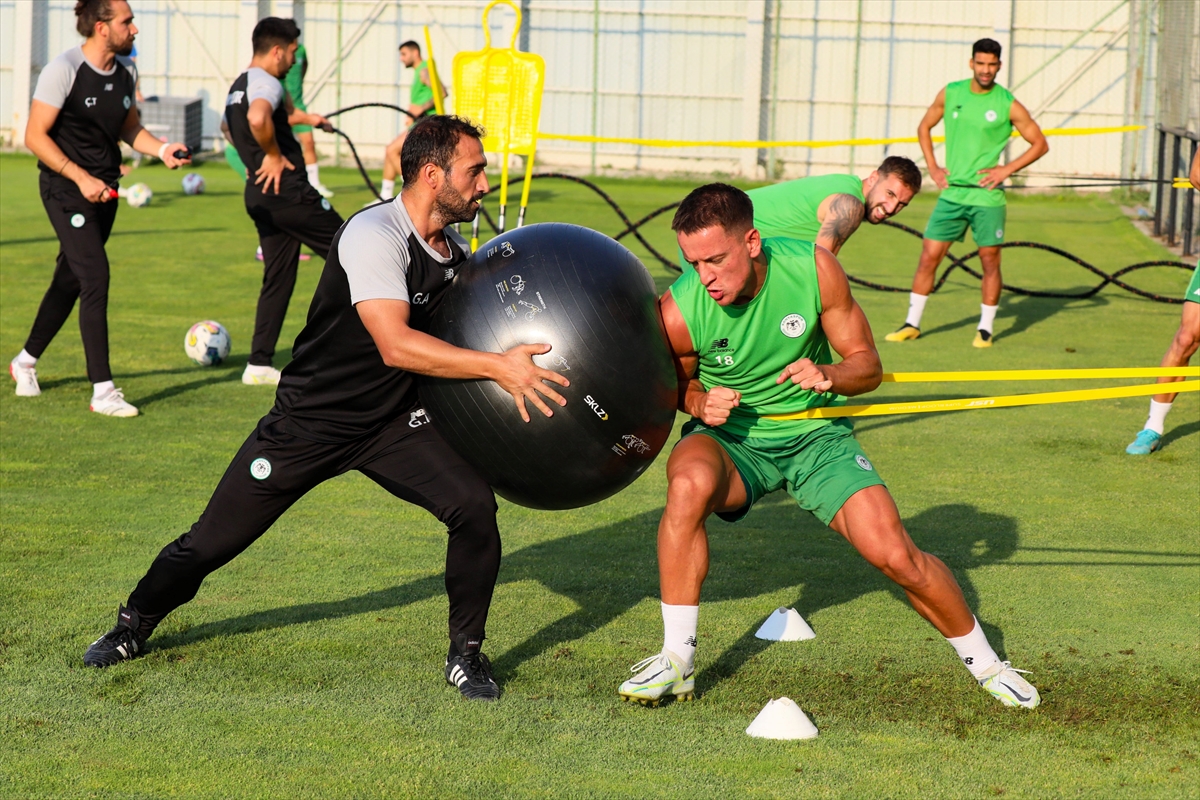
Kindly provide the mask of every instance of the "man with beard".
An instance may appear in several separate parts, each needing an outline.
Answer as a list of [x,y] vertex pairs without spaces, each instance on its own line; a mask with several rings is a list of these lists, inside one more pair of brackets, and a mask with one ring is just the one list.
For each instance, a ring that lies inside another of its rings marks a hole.
[[[932,179],[942,191],[926,228],[918,268],[913,282],[908,315],[902,326],[884,338],[893,343],[919,338],[922,314],[934,284],[937,268],[954,241],[963,241],[969,224],[983,268],[981,317],[973,343],[974,348],[991,348],[994,322],[1002,288],[1000,265],[1006,218],[1006,197],[1000,185],[1010,176],[1039,159],[1049,151],[1044,134],[1023,105],[1005,88],[995,82],[1000,66],[1001,44],[987,37],[974,43],[971,62],[972,78],[947,84],[938,94],[919,125],[918,138]],[[1030,145],[1025,154],[1001,167],[999,158],[1010,140],[1013,127]],[[931,128],[945,118],[946,170],[939,166],[932,147]]]
[[327,118],[294,109],[281,82],[294,63],[300,30],[292,19],[268,17],[259,21],[252,34],[254,54],[249,67],[231,84],[222,123],[248,172],[244,193],[245,206],[258,231],[264,269],[250,354],[241,381],[249,385],[278,385],[280,374],[272,365],[273,355],[295,284],[301,245],[305,244],[324,259],[343,220],[296,166],[304,163],[303,151],[290,126],[299,123],[330,128]]
[[[837,254],[864,219],[872,224],[879,224],[902,211],[921,188],[922,176],[914,162],[904,156],[889,156],[865,179],[846,174],[814,176],[761,187],[747,192],[754,206],[754,225],[763,238],[787,238],[813,243]],[[679,263],[681,268],[688,265],[680,250]]]
[[337,233],[291,361],[283,371],[274,406],[239,450],[193,529],[163,549],[119,612],[116,626],[90,646],[83,660],[88,666],[107,667],[140,654],[155,627],[171,611],[194,597],[205,577],[241,553],[311,488],[342,473],[357,469],[396,496],[430,510],[449,530],[445,580],[449,601],[449,646],[444,677],[467,698],[492,700],[500,694],[481,646],[501,553],[495,501],[489,486],[441,437],[420,405],[414,376],[493,380],[512,396],[524,420],[529,421],[526,399],[549,417],[553,413],[541,396],[562,406],[566,400],[544,380],[567,386],[564,376],[535,366],[530,356],[550,351],[546,344],[520,345],[500,354],[461,349],[426,334],[430,318],[467,256],[466,243],[449,225],[472,220],[488,187],[480,129],[465,119],[435,115],[414,127],[402,152],[405,182],[399,198],[356,213]]
[[74,9],[77,31],[87,40],[62,54],[41,71],[32,101],[24,142],[38,158],[41,198],[60,243],[55,271],[22,351],[9,364],[18,397],[40,395],[35,365],[79,301],[79,321],[89,380],[94,384],[90,410],[107,416],[132,417],[139,413],[113,382],[109,362],[107,307],[110,269],[105,247],[114,223],[118,205],[115,187],[121,168],[120,140],[142,153],[156,155],[171,169],[190,162],[173,154],[188,149],[181,143],[162,143],[142,127],[135,101],[137,70],[129,58],[137,32],[130,7],[125,0],[78,0]]

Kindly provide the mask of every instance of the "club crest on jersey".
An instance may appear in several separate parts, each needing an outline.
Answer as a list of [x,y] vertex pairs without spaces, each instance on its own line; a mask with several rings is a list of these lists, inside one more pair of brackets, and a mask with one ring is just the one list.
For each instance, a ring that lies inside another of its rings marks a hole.
[[123,98],[123,104],[124,108],[128,110],[131,106],[131,99],[128,95]]
[[262,481],[269,477],[272,471],[272,464],[265,458],[260,457],[255,459],[250,466],[250,470],[251,476],[257,480]]
[[798,314],[789,314],[781,320],[780,328],[782,333],[789,338],[797,338],[803,335],[807,328],[807,324],[804,318]]
[[872,465],[867,458],[861,455],[856,455],[855,460],[858,466],[865,471],[872,471],[873,469]]
[[331,205],[327,199],[322,198],[320,202],[322,209],[327,211],[331,210]]
[[81,228],[85,223],[85,217],[80,213],[75,213],[70,219],[70,223],[73,227],[77,228]]
[[985,114],[985,119],[989,122],[993,122],[997,120],[998,114],[993,110],[988,110]]

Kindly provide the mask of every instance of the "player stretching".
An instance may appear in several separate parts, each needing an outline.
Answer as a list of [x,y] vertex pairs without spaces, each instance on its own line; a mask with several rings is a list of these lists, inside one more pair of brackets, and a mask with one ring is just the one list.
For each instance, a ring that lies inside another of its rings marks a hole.
[[284,369],[273,409],[261,420],[232,461],[203,514],[190,531],[164,547],[118,613],[117,625],[88,648],[83,663],[104,668],[140,654],[154,629],[168,613],[194,597],[205,577],[244,551],[311,488],[348,471],[358,470],[394,495],[431,511],[449,530],[444,582],[449,596],[449,646],[444,675],[466,698],[490,700],[500,695],[480,646],[502,553],[494,499],[489,485],[444,442],[419,404],[415,375],[493,380],[512,395],[527,422],[526,398],[548,416],[552,413],[537,391],[561,405],[566,401],[543,380],[567,386],[566,378],[535,366],[530,355],[548,352],[548,345],[520,345],[500,355],[456,348],[423,332],[468,254],[466,242],[448,226],[473,219],[488,188],[480,130],[466,120],[440,115],[415,126],[402,153],[407,181],[398,200],[357,213],[337,233],[291,361]]
[[[990,347],[1002,286],[1000,263],[1006,216],[1006,196],[999,184],[1050,151],[1042,132],[1025,107],[994,80],[1001,66],[1001,45],[987,38],[975,42],[970,66],[973,78],[951,83],[941,90],[918,126],[918,137],[932,179],[942,191],[926,228],[918,267],[913,282],[908,315],[902,327],[884,337],[891,343],[919,338],[921,318],[929,295],[933,289],[937,269],[953,241],[963,241],[969,224],[978,249],[983,271],[981,316],[973,346],[980,348]],[[997,165],[1014,127],[1031,146],[1018,158],[1004,166]],[[935,157],[930,131],[944,117],[947,169],[940,168]]]
[[[695,190],[680,204],[671,227],[692,266],[660,299],[662,316],[680,377],[679,408],[692,415],[667,463],[667,499],[657,538],[665,636],[662,652],[633,666],[634,676],[619,687],[621,697],[653,705],[665,696],[692,697],[699,597],[709,566],[705,521],[712,512],[729,521],[739,521],[763,495],[785,487],[799,504],[843,536],[873,565],[904,589],[914,608],[947,638],[978,683],[1008,706],[1036,707],[1039,692],[995,654],[950,571],[939,559],[916,548],[884,483],[854,438],[848,420],[773,420],[766,417],[845,402],[844,397],[868,392],[880,385],[882,369],[868,323],[836,258],[825,249],[798,240],[762,239],[753,225],[753,206],[746,193],[725,184],[711,184]],[[843,360],[831,365],[831,346]]]
[[[1200,347],[1200,267],[1196,267],[1185,294],[1180,325],[1159,366],[1165,367],[1185,367]],[[1144,427],[1126,449],[1126,453],[1133,455],[1147,455],[1159,449],[1164,431],[1165,419],[1178,393],[1164,393],[1151,397],[1149,415]],[[1194,190],[1200,191],[1200,152],[1197,152],[1190,169],[1189,178]],[[1179,381],[1183,378],[1161,377],[1157,383],[1169,383]]]
[[[401,133],[386,147],[380,195],[384,201],[390,199],[393,195],[396,177],[401,176],[401,154],[403,145],[409,131],[423,116],[434,114],[435,104],[430,73],[427,59],[422,61],[419,43],[410,40],[399,46],[399,58],[404,67],[414,69],[414,75],[410,89],[410,103],[408,110],[411,121]],[[447,94],[444,84],[441,88],[443,97]]]
[[188,149],[181,143],[163,143],[143,128],[134,99],[137,80],[136,68],[128,58],[137,32],[130,7],[125,0],[78,0],[75,7],[76,29],[87,40],[56,58],[41,71],[30,108],[24,143],[38,158],[40,195],[60,244],[52,281],[42,301],[25,346],[9,365],[18,397],[40,395],[35,365],[79,301],[79,321],[89,380],[94,384],[90,410],[107,416],[132,417],[139,413],[113,382],[109,361],[107,310],[110,268],[105,249],[119,204],[114,193],[122,161],[118,141],[124,141],[140,153],[157,156],[171,169],[191,162],[175,158],[174,152]]
[[[865,179],[846,174],[823,175],[782,182],[748,191],[755,208],[754,226],[763,238],[791,238],[814,243],[836,254],[865,219],[872,224],[879,224],[902,211],[921,188],[922,176],[916,164],[904,156],[889,156]],[[687,262],[680,252],[679,267],[687,267]]]
[[236,79],[229,89],[222,126],[254,180],[247,180],[244,190],[245,208],[257,228],[265,271],[257,305],[254,335],[242,382],[249,385],[278,385],[280,372],[272,366],[274,352],[295,284],[301,243],[326,259],[333,237],[344,221],[296,166],[304,163],[302,148],[291,132],[290,124],[330,125],[324,117],[293,109],[280,81],[293,65],[300,30],[292,19],[268,17],[259,21],[252,34],[254,54],[249,68]]

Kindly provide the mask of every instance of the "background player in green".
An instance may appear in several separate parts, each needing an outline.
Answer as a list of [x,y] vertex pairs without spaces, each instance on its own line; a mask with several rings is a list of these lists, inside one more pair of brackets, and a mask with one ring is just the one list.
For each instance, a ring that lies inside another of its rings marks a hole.
[[[1160,364],[1163,367],[1185,367],[1200,347],[1200,267],[1196,267],[1185,293],[1180,325]],[[1143,429],[1137,435],[1134,441],[1127,446],[1126,453],[1133,455],[1147,455],[1159,449],[1164,431],[1166,417],[1178,393],[1164,393],[1151,397],[1149,414]],[[1189,179],[1194,191],[1200,191],[1200,152],[1196,153],[1189,172]],[[1170,383],[1183,379],[1164,377],[1158,379],[1157,383]]]
[[[726,184],[711,184],[695,190],[682,202],[671,225],[693,269],[686,271],[660,299],[662,317],[679,376],[679,408],[692,416],[667,463],[667,500],[657,536],[664,628],[664,649],[632,667],[635,675],[618,688],[622,697],[653,705],[669,695],[684,699],[692,697],[700,591],[709,567],[705,520],[714,512],[730,521],[739,521],[764,494],[786,487],[799,504],[846,538],[866,560],[903,588],[914,608],[947,638],[978,683],[1008,706],[1038,706],[1039,692],[996,655],[949,569],[937,558],[918,549],[905,530],[892,497],[854,438],[848,421],[767,419],[766,415],[783,414],[844,402],[842,397],[870,392],[881,383],[882,369],[867,319],[851,294],[848,280],[836,258],[827,250],[799,240],[763,239],[753,225],[753,205],[746,193]],[[831,348],[842,357],[832,365]]]
[[[754,226],[764,238],[782,237],[816,243],[836,254],[865,218],[870,224],[878,224],[900,212],[920,190],[922,177],[916,164],[904,156],[890,156],[864,180],[846,173],[814,176],[773,184],[748,191],[755,208]],[[677,259],[681,268],[688,266],[681,250]]]
[[[410,40],[401,44],[399,50],[400,60],[404,67],[414,69],[414,75],[410,90],[409,123],[401,133],[386,147],[382,182],[380,194],[384,200],[390,199],[393,195],[396,178],[402,175],[400,154],[405,140],[411,127],[424,116],[435,113],[435,104],[427,61],[422,59],[419,43]],[[441,91],[444,98],[448,93],[443,84]]]
[[[1025,107],[995,80],[1001,66],[1001,45],[987,38],[974,42],[971,62],[973,78],[948,84],[938,94],[919,125],[918,136],[931,177],[942,191],[925,231],[922,252],[914,280],[906,322],[885,339],[896,343],[917,338],[925,305],[934,284],[936,270],[953,241],[963,241],[968,224],[978,247],[983,270],[981,317],[973,344],[977,347],[990,347],[1002,284],[1000,265],[1006,215],[1006,197],[999,185],[1010,176],[1045,155],[1050,150],[1042,132]],[[1014,127],[1031,146],[1018,158],[1001,167],[997,164]],[[938,165],[933,149],[930,129],[945,118],[946,170]]]
[[[312,126],[307,124],[299,123],[291,126],[293,133],[301,145],[307,174],[310,183],[322,197],[329,199],[335,194],[321,184]],[[292,100],[294,108],[298,111],[308,112],[303,95],[303,81],[307,73],[308,63],[306,48],[301,43],[297,49],[295,62],[285,77],[284,86]]]

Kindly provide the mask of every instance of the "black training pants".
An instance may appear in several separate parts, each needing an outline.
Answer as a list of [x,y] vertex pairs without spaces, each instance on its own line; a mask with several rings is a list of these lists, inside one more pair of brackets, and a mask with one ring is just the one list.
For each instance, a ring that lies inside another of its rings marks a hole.
[[102,203],[92,203],[85,199],[75,183],[41,170],[39,186],[43,203],[60,243],[52,282],[44,296],[24,348],[30,355],[40,358],[69,316],[78,298],[79,302],[79,321],[89,380],[94,383],[111,380],[108,339],[107,309],[110,274],[105,245],[111,233],[119,201],[113,200]]
[[264,533],[287,509],[318,484],[350,470],[358,470],[397,497],[427,509],[447,526],[449,538],[444,580],[449,598],[449,633],[452,640],[460,634],[482,638],[500,562],[501,546],[496,519],[497,506],[490,487],[443,439],[421,409],[401,416],[371,436],[339,444],[318,443],[297,437],[287,430],[293,423],[272,414],[265,416],[234,458],[217,487],[205,511],[188,532],[163,548],[126,603],[143,619],[142,635],[148,635],[167,614],[194,597],[205,577],[233,559]]
[[246,210],[255,223],[263,253],[264,273],[257,308],[254,334],[248,364],[259,366],[270,366],[296,280],[301,244],[307,245],[322,258],[326,258],[334,236],[343,222],[342,217],[305,180],[303,187],[297,188],[294,182],[281,188],[281,194],[264,194],[261,186],[248,181],[244,193]]

